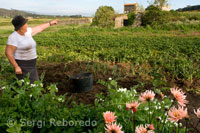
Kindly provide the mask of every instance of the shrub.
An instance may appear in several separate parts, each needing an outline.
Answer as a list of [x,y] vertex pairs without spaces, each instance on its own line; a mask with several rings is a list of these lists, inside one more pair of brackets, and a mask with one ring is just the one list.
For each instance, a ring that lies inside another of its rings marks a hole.
[[133,25],[134,21],[135,23],[136,18],[136,14],[133,12],[129,13],[128,14],[128,25]]
[[114,25],[114,17],[115,13],[114,9],[110,6],[100,6],[98,10],[96,11],[95,16],[93,20],[92,25],[95,25],[101,27],[113,27]]
[[168,15],[169,17],[169,12],[165,11],[162,11],[159,7],[151,5],[151,6],[148,7],[145,11],[145,13],[142,17],[142,25],[144,26],[151,25],[149,26],[157,25],[161,25],[166,23],[167,21]]

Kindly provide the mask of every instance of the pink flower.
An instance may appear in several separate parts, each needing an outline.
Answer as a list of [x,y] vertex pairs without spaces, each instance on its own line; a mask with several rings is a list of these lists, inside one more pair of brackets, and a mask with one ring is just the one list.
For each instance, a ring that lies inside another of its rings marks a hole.
[[110,124],[106,124],[106,129],[105,127],[106,133],[125,133],[121,130],[122,128],[122,126],[115,124],[117,123],[114,123]]
[[154,130],[155,129],[153,124],[150,124],[149,127],[150,130]]
[[188,103],[188,101],[186,100],[186,96],[184,92],[180,89],[175,88],[171,88],[171,92],[181,106],[186,106],[184,105]]
[[147,133],[147,128],[142,125],[138,125],[140,126],[137,126],[135,131],[137,132],[135,133]]
[[115,113],[108,111],[104,112],[103,114],[105,122],[106,123],[112,123],[116,121],[116,118]]
[[136,101],[135,101],[131,103],[126,103],[126,109],[128,110],[132,109],[133,112],[136,112],[137,111],[137,107],[141,104]]
[[194,109],[194,113],[198,116],[196,117],[200,118],[200,108],[198,108],[196,112]]
[[185,111],[183,107],[184,106],[179,106],[178,109],[182,117],[182,119],[185,118],[189,118],[188,111],[187,113],[187,108],[185,108]]
[[172,122],[177,122],[182,119],[184,118],[188,118],[189,117],[187,111],[187,107],[184,111],[184,108],[180,106],[179,105],[178,109],[174,107],[173,107],[168,111],[168,115],[170,116],[169,120]]
[[153,100],[155,96],[155,93],[153,91],[149,90],[146,91],[139,96],[139,100],[142,102],[144,102],[148,101],[148,102]]
[[[145,126],[141,125],[137,126],[135,131],[137,132],[135,133],[153,133],[153,130],[152,125],[146,124]],[[152,128],[152,129],[151,130],[151,128]]]

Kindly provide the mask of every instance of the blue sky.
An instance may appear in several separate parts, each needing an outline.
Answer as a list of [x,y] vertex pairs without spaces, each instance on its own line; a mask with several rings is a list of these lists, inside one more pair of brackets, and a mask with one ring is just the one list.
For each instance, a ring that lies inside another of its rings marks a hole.
[[[47,14],[60,15],[73,15],[80,14],[86,16],[93,16],[98,8],[99,6],[103,5],[112,6],[115,10],[116,12],[121,13],[123,12],[123,5],[124,1],[126,2],[124,3],[136,3],[136,2],[142,5],[143,5],[145,9],[149,4],[148,5],[148,1],[153,1],[153,0],[0,0],[0,8],[12,9],[16,9],[29,11],[33,11],[39,13]],[[188,5],[200,5],[200,0],[169,0],[169,4],[170,4],[172,9],[176,9],[180,8],[185,7]]]

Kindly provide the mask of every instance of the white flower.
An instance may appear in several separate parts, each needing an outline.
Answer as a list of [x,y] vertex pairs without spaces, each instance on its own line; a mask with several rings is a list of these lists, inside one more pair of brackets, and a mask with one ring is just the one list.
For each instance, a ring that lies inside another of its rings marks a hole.
[[182,123],[179,123],[179,126],[182,126]]
[[174,124],[177,128],[178,127],[178,123],[176,122],[174,122]]
[[58,91],[58,88],[56,86],[56,91]]
[[62,98],[58,98],[58,101],[62,101]]
[[112,80],[111,76],[109,79],[110,80]]
[[31,83],[28,81],[25,83],[28,85]]
[[134,93],[138,93],[137,92],[134,88]]
[[101,98],[99,98],[98,102],[103,102],[105,101]]
[[158,109],[161,109],[161,106],[159,106]]
[[23,82],[24,82],[24,79],[19,80]]
[[43,85],[44,84],[40,83],[40,86],[43,87]]
[[30,99],[32,96],[32,94],[30,94]]
[[5,86],[0,89],[0,90],[4,90],[6,87]]
[[172,103],[174,100],[171,100]]
[[169,106],[165,106],[166,109],[169,109]]
[[120,88],[116,91],[119,92],[126,92],[128,90],[126,88],[122,89],[124,88]]
[[31,87],[35,87],[36,85],[35,84],[31,84]]
[[147,107],[145,107],[144,110],[146,110],[146,111],[150,109]]

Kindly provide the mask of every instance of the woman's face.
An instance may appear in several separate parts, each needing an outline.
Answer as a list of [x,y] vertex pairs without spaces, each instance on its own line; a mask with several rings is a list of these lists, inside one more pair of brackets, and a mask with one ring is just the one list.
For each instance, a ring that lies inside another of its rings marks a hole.
[[18,30],[21,32],[25,34],[27,31],[28,24],[26,23]]

